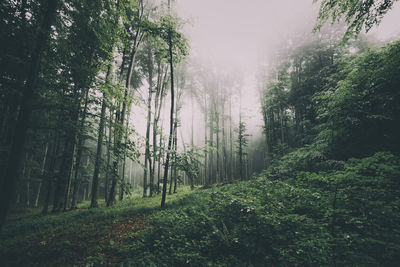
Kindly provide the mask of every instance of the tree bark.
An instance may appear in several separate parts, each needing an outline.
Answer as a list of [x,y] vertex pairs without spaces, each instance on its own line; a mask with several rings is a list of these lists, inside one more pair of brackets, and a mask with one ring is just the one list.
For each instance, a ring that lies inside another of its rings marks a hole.
[[118,123],[121,129],[117,129],[116,134],[116,142],[115,146],[117,151],[115,151],[116,155],[115,159],[113,163],[113,169],[114,171],[112,177],[112,182],[109,195],[107,201],[107,206],[113,205],[115,201],[116,188],[118,177],[118,172],[119,160],[121,155],[121,151],[122,130],[123,130],[127,106],[128,98],[129,91],[131,87],[131,82],[134,66],[135,59],[137,50],[139,46],[142,36],[139,30],[138,30],[135,36],[134,43],[131,53],[127,76],[125,82],[124,95],[121,114]]
[[147,180],[148,164],[149,162],[150,172],[150,196],[152,196],[152,191],[154,175],[152,178],[151,160],[150,157],[150,136],[151,108],[153,84],[153,66],[150,66],[153,64],[152,57],[151,53],[149,52],[149,59],[148,69],[149,69],[148,73],[149,77],[148,76],[149,87],[148,91],[147,110],[147,123],[146,130],[145,153],[145,162],[144,166],[143,185],[143,197],[147,197]]
[[106,168],[105,187],[105,201],[107,204],[108,200],[108,195],[109,191],[108,188],[109,184],[110,168],[111,151],[112,141],[112,110],[110,110],[109,119],[108,135],[107,150],[107,157]]
[[47,189],[43,207],[42,212],[43,215],[46,215],[48,212],[48,206],[49,206],[52,189],[54,171],[57,159],[57,157],[60,145],[60,140],[59,135],[57,132],[54,137],[54,142],[52,150],[52,156],[49,168],[49,172],[47,175]]
[[58,0],[48,0],[43,4],[46,6],[43,18],[38,29],[36,46],[33,50],[26,84],[22,93],[22,99],[20,107],[20,111],[18,115],[13,137],[10,152],[7,163],[4,177],[1,182],[0,191],[0,232],[5,222],[9,208],[10,203],[16,191],[17,177],[19,168],[22,158],[29,121],[32,109],[29,102],[37,89],[37,84],[39,76],[41,56],[50,38],[51,28],[52,23],[57,11]]
[[[85,139],[83,133],[83,131],[87,114],[89,95],[89,87],[86,91],[85,98],[85,102],[84,107],[81,113],[81,120],[80,125],[78,131],[80,131],[80,133],[78,137],[77,152],[75,162],[75,167],[74,180],[72,198],[71,205],[71,209],[76,209],[77,207],[76,200],[76,196],[79,186],[80,181],[79,176],[80,167],[82,155],[83,146]],[[69,196],[68,196],[70,189],[68,189],[68,193],[66,196],[66,200],[65,205],[69,204],[68,203]]]
[[172,40],[171,33],[169,33],[169,56],[170,68],[170,72],[171,80],[170,78],[171,86],[171,100],[170,121],[170,128],[168,141],[168,145],[165,164],[164,170],[163,185],[162,198],[161,203],[161,207],[164,208],[165,206],[166,197],[168,172],[170,156],[170,152],[172,147],[173,129],[174,117],[174,97],[175,99],[174,90],[174,72],[173,61]]
[[205,92],[204,99],[204,144],[206,148],[204,151],[204,179],[203,184],[207,185],[209,180],[208,177],[208,168],[207,170],[208,163],[207,158],[208,160],[208,148],[207,129],[207,115],[208,117],[207,110],[207,96]]
[[46,142],[44,150],[44,154],[42,162],[41,171],[41,180],[39,183],[35,200],[34,207],[36,208],[38,207],[38,203],[40,195],[42,185],[44,177],[45,171],[45,167],[47,159],[48,152],[49,142]]
[[[103,93],[103,97],[102,102],[100,118],[98,133],[97,148],[95,161],[93,178],[92,183],[92,188],[91,203],[90,208],[94,208],[98,207],[98,201],[97,203],[98,193],[98,187],[100,168],[101,164],[102,146],[104,133],[105,123],[105,115],[107,106],[106,97],[105,93]],[[110,63],[108,69],[106,77],[106,84],[109,80],[109,76],[110,78],[112,66],[110,65],[113,63]]]

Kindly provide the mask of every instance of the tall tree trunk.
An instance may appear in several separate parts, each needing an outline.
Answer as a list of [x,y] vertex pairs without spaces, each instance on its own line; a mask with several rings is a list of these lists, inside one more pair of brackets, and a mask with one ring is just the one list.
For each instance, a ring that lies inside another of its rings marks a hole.
[[58,212],[64,207],[64,203],[67,190],[67,184],[72,171],[71,167],[73,162],[73,158],[75,153],[75,136],[69,137],[64,141],[64,149],[63,151],[64,155],[58,176],[56,184],[56,191],[55,191],[53,208],[52,212]]
[[[169,194],[172,194],[172,188],[173,184],[175,189],[176,184],[177,176],[176,178],[177,173],[176,164],[176,155],[177,151],[176,149],[177,145],[176,141],[177,143],[176,135],[177,137],[177,111],[175,108],[175,116],[173,133],[173,137],[172,150],[174,151],[172,156],[173,160],[173,165],[171,166],[170,175],[170,179]],[[176,107],[178,104],[177,102],[177,104]]]
[[204,100],[204,144],[206,148],[204,151],[204,179],[203,184],[206,185],[207,185],[209,180],[208,177],[208,168],[207,170],[208,163],[207,158],[208,160],[208,149],[207,130],[207,116],[208,118],[207,109],[207,96],[205,93]]
[[222,164],[223,162],[222,171],[222,181],[224,182],[226,181],[227,167],[227,157],[226,144],[226,140],[225,121],[225,96],[224,96],[222,104],[222,143],[223,155]]
[[174,164],[173,169],[174,175],[173,173],[174,181],[174,188],[173,193],[176,193],[177,187],[177,175],[178,177],[177,168],[177,132],[177,128],[178,128],[177,124],[178,112],[176,108],[176,110],[174,128]]
[[30,189],[31,177],[31,173],[32,169],[31,164],[33,157],[33,156],[26,153],[26,162],[27,166],[26,171],[26,177],[24,177],[26,181],[26,207],[30,208]]
[[[121,180],[120,191],[119,200],[122,201],[124,196],[125,186],[125,177],[126,159],[126,146],[124,146],[123,151],[123,160],[121,174]],[[128,108],[128,112],[125,129],[129,129],[129,120],[130,116],[131,104]],[[127,143],[128,139],[128,132],[125,132],[124,139],[125,144]]]
[[12,200],[16,190],[18,171],[22,158],[31,110],[29,102],[33,96],[37,88],[37,84],[40,70],[40,62],[44,49],[50,38],[51,27],[54,18],[57,12],[58,0],[49,0],[43,3],[44,9],[45,10],[37,33],[36,44],[31,54],[32,56],[29,65],[29,70],[27,80],[22,95],[22,99],[12,140],[12,143],[5,171],[4,177],[1,181],[0,192],[0,232],[5,222],[10,203]]
[[54,139],[52,151],[52,156],[49,168],[49,171],[47,175],[47,189],[45,198],[43,206],[42,213],[44,215],[48,213],[48,208],[50,201],[52,189],[53,181],[58,153],[61,141],[59,136],[59,132],[54,135]]
[[209,145],[211,149],[210,148],[209,157],[209,184],[213,184],[214,183],[213,162],[214,155],[213,148],[214,145],[213,140],[213,132],[214,134],[213,127],[214,127],[213,120],[213,112],[211,104],[211,98],[210,101],[210,109],[209,114],[210,112],[209,127]]
[[267,169],[269,167],[271,163],[270,152],[270,139],[269,128],[269,124],[267,112],[265,105],[264,103],[262,107],[262,112],[264,123],[265,144],[265,161]]
[[150,135],[151,113],[151,108],[152,96],[153,84],[152,80],[153,78],[152,69],[150,66],[149,75],[149,88],[148,92],[147,109],[147,127],[146,127],[145,156],[144,172],[143,179],[143,197],[147,197],[147,182],[148,162],[150,166],[150,185],[149,183],[150,189],[150,196],[152,196],[152,189],[153,185],[152,176],[151,162],[150,155]]
[[171,100],[170,121],[170,128],[168,141],[168,145],[165,164],[164,170],[163,185],[163,190],[162,194],[161,207],[165,207],[166,195],[167,188],[168,172],[170,156],[170,152],[172,147],[172,143],[174,122],[174,97],[175,99],[174,90],[174,75],[173,58],[172,41],[171,32],[169,32],[169,56],[170,68],[170,72],[171,80],[170,78],[171,86]]
[[244,180],[243,173],[243,136],[244,134],[242,120],[241,108],[240,106],[239,123],[238,139],[239,151],[238,150],[239,158],[239,176],[241,180]]
[[157,159],[157,132],[158,130],[157,121],[154,117],[153,124],[153,164],[151,168],[150,183],[151,184],[150,191],[150,196],[151,198],[154,194],[154,190],[155,186],[154,182],[155,176],[156,160],[158,163],[159,159]]
[[64,120],[69,122],[75,126],[66,129],[65,137],[63,155],[64,153],[63,159],[58,177],[56,184],[56,188],[53,208],[52,212],[59,212],[61,209],[66,210],[70,187],[73,173],[74,161],[76,150],[77,141],[78,135],[79,115],[80,111],[81,100],[79,96],[79,91],[80,90],[76,89],[74,96],[69,96],[72,98],[71,101],[74,105],[71,109],[69,114],[64,114]]
[[123,161],[121,175],[122,182],[120,187],[120,191],[119,200],[122,201],[124,197],[125,188],[126,184],[125,186],[126,179],[125,178],[126,160],[126,156],[124,154]]
[[[89,95],[89,89],[90,91],[89,87],[86,91],[84,108],[83,109],[81,113],[81,118],[80,125],[78,130],[80,133],[78,137],[77,154],[76,153],[75,166],[74,181],[71,205],[71,209],[76,209],[77,207],[76,200],[76,196],[79,186],[80,182],[79,175],[81,161],[83,149],[83,145],[85,140],[83,132],[84,127],[87,114]],[[68,199],[68,194],[66,197],[66,206]]]
[[[23,164],[22,164],[23,166],[22,171],[20,175],[21,175],[21,180],[20,178],[19,184],[17,189],[18,191],[16,200],[16,204],[20,204],[21,200],[22,183],[24,180],[26,176],[26,169],[27,165],[26,164],[26,160],[24,160]],[[25,155],[25,159],[26,159],[26,153]]]
[[133,47],[130,56],[130,61],[127,75],[125,83],[123,103],[122,104],[122,109],[120,117],[117,123],[118,123],[120,129],[117,129],[116,134],[116,143],[115,145],[116,149],[115,153],[116,153],[114,162],[113,163],[113,169],[112,182],[109,195],[107,201],[107,206],[113,205],[115,201],[116,187],[118,179],[118,172],[119,160],[121,156],[121,152],[122,130],[123,130],[127,106],[129,91],[131,87],[131,83],[137,49],[139,45],[141,38],[138,31],[136,35]]
[[[91,203],[90,208],[94,208],[98,207],[98,201],[97,203],[98,193],[99,176],[101,164],[102,146],[104,133],[105,123],[105,115],[107,106],[106,95],[104,92],[102,102],[100,118],[98,133],[97,146],[96,156],[95,159],[94,172],[92,182],[92,188]],[[110,63],[108,67],[108,69],[106,77],[106,83],[108,83],[109,82],[112,70],[112,63]]]
[[[154,156],[153,165],[153,177],[155,174],[155,159],[157,158],[158,167],[157,176],[157,192],[160,192],[161,165],[162,151],[162,133],[163,135],[162,125],[159,129],[158,123],[160,118],[161,112],[163,105],[163,101],[165,97],[164,93],[166,84],[168,71],[161,66],[161,61],[158,64],[158,72],[157,89],[157,93],[155,99],[155,113],[153,127],[153,158]],[[158,157],[157,154],[157,135],[160,136],[158,152]]]
[[[194,178],[190,172],[187,173],[187,174],[191,190],[194,190]],[[183,135],[181,130],[180,132],[181,140],[184,151],[185,154],[187,152],[186,145],[185,146]],[[193,145],[191,149],[193,152]]]
[[230,94],[229,103],[230,107],[229,108],[229,126],[230,136],[229,134],[230,140],[230,156],[229,171],[228,175],[229,177],[229,181],[232,181],[233,179],[233,171],[232,171],[234,167],[233,152],[233,136],[232,117],[232,97]]
[[[34,207],[36,208],[38,207],[38,203],[41,191],[41,189],[44,177],[45,171],[45,167],[48,153],[49,141],[47,141],[45,145],[44,152],[44,154],[41,167],[41,171],[40,173],[41,179],[38,186],[37,193],[35,199]],[[50,135],[49,136],[50,138]]]
[[110,168],[111,151],[112,143],[112,110],[110,110],[109,119],[108,135],[107,150],[106,170],[105,187],[105,201],[107,204],[108,200],[108,196],[109,192],[108,188],[109,184]]
[[220,175],[220,145],[219,130],[220,132],[219,125],[219,112],[217,111],[218,107],[218,105],[215,106],[216,111],[215,115],[216,121],[216,176],[216,182],[219,183],[221,178]]
[[281,140],[282,146],[285,142],[284,127],[285,127],[284,122],[284,118],[285,114],[283,108],[280,111],[280,120],[281,136]]
[[157,176],[158,174],[157,187],[158,193],[160,193],[161,173],[161,161],[163,157],[163,150],[164,152],[163,146],[165,146],[162,141],[163,139],[163,129],[164,128],[160,127],[160,136],[159,145],[158,162],[158,169]]

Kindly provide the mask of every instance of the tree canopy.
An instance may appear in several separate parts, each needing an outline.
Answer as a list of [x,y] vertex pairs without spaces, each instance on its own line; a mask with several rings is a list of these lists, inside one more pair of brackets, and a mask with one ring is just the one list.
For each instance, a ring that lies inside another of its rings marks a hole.
[[343,38],[345,41],[353,37],[355,37],[364,29],[368,32],[372,27],[379,24],[385,15],[393,6],[398,0],[320,0],[314,0],[314,2],[321,2],[317,23],[314,30],[319,30],[322,26],[325,23],[331,19],[331,22],[334,23],[344,20],[348,26],[345,34]]

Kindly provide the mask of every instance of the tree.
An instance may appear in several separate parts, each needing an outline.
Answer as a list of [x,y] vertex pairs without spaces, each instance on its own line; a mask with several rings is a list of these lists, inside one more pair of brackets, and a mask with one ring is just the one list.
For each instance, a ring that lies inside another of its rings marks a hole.
[[[95,161],[94,171],[93,175],[92,188],[91,203],[90,208],[94,208],[98,207],[97,199],[98,195],[99,173],[100,173],[101,161],[103,141],[104,132],[105,128],[105,120],[107,105],[107,96],[105,92],[103,92],[102,99],[100,119],[98,131],[97,147]],[[112,62],[110,62],[108,68],[105,80],[105,86],[109,86],[111,78],[110,78],[112,71]]]
[[240,115],[239,125],[237,129],[237,135],[238,133],[237,142],[237,153],[239,160],[239,177],[242,181],[246,178],[244,172],[245,165],[244,165],[246,154],[247,156],[246,148],[248,144],[248,138],[249,134],[246,133],[246,125],[242,120],[241,116]]
[[[126,29],[126,33],[129,37],[131,43],[125,43],[125,47],[131,47],[129,56],[128,65],[125,81],[125,85],[123,88],[122,108],[118,109],[116,118],[117,124],[115,144],[115,158],[113,164],[113,170],[111,187],[107,201],[107,206],[110,206],[114,204],[118,179],[118,175],[120,160],[124,154],[124,150],[122,146],[122,141],[124,134],[124,127],[127,113],[128,105],[130,106],[129,93],[131,89],[135,61],[137,53],[145,35],[148,31],[148,19],[149,13],[145,8],[144,1],[141,0],[137,3],[131,2],[125,10],[126,12],[123,17],[124,19],[124,25]],[[121,70],[121,79],[122,77],[124,66],[122,63]]]
[[37,89],[38,76],[39,76],[41,64],[41,58],[48,42],[50,38],[51,28],[57,12],[59,1],[55,0],[49,0],[44,2],[43,15],[42,13],[43,18],[38,26],[36,43],[33,50],[29,66],[29,71],[25,85],[22,94],[22,98],[12,141],[12,145],[10,151],[4,177],[1,182],[0,203],[0,230],[4,223],[8,212],[10,202],[16,190],[17,179],[16,179],[19,166],[23,156],[23,152],[27,131],[28,124],[31,112],[30,100]]
[[167,151],[164,169],[163,185],[162,194],[161,207],[165,206],[167,188],[168,174],[168,170],[172,146],[173,137],[174,121],[175,102],[174,79],[174,63],[178,63],[187,53],[187,44],[183,34],[177,31],[179,25],[175,19],[170,15],[162,19],[160,31],[162,37],[168,45],[169,55],[170,72],[171,92],[171,99],[170,122],[170,128],[167,149]]
[[330,88],[317,96],[319,103],[318,114],[321,120],[321,124],[318,139],[328,143],[327,153],[329,157],[342,160],[351,157],[361,157],[370,155],[377,151],[389,151],[396,154],[400,152],[400,143],[398,139],[399,134],[400,110],[396,103],[400,100],[400,94],[398,89],[400,85],[400,42],[398,41],[381,48],[368,51],[358,56],[343,58],[337,70],[343,75],[331,78]]
[[[346,32],[343,38],[344,42],[353,37],[356,37],[364,28],[367,32],[374,26],[379,24],[384,16],[393,6],[398,0],[387,0],[383,1],[373,0],[333,0],[321,0],[321,4],[317,21],[314,31],[320,30],[323,24],[331,18],[333,23],[338,22],[343,18],[348,25]],[[320,1],[318,0],[314,0],[314,3]]]

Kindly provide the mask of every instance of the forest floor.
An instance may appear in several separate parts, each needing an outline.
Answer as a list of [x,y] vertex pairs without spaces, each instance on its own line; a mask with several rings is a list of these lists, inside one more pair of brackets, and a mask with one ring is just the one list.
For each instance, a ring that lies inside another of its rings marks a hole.
[[[90,203],[87,201],[79,204],[77,210],[42,216],[40,208],[32,209],[23,208],[15,209],[10,215],[4,229],[0,235],[0,266],[69,266],[76,265],[83,266],[114,265],[125,262],[126,255],[120,255],[118,251],[120,246],[126,245],[129,239],[139,235],[146,228],[151,230],[152,226],[148,221],[150,217],[155,215],[161,211],[160,207],[161,195],[153,198],[145,198],[137,197],[123,201],[110,208],[105,207],[104,200],[99,203],[100,207],[96,209],[88,209]],[[191,193],[189,187],[180,187],[178,193],[167,196],[168,201],[167,210],[178,209],[188,204],[184,202],[185,197]]]
[[[41,217],[38,211],[20,212],[12,215],[0,234],[0,266],[268,266],[353,266],[396,266],[400,249],[399,242],[396,233],[390,227],[386,229],[384,223],[369,220],[365,222],[346,206],[340,209],[331,210],[332,196],[326,192],[326,184],[319,189],[309,185],[311,180],[320,185],[325,176],[307,173],[307,177],[312,177],[302,186],[289,181],[268,179],[264,174],[252,180],[212,187],[207,189],[197,188],[192,191],[187,187],[179,187],[177,194],[168,195],[166,209],[160,209],[160,196],[149,198],[134,197],[123,201],[109,208],[103,206],[95,209],[88,209],[88,203],[81,203],[80,209]],[[378,218],[397,220],[397,213],[377,214]],[[331,218],[336,218],[337,222],[333,233],[332,226],[335,221]],[[363,185],[367,190],[378,187],[373,183],[371,188]],[[374,230],[378,222],[379,231]],[[360,186],[355,189],[364,192]],[[371,230],[362,232],[363,228]]]

